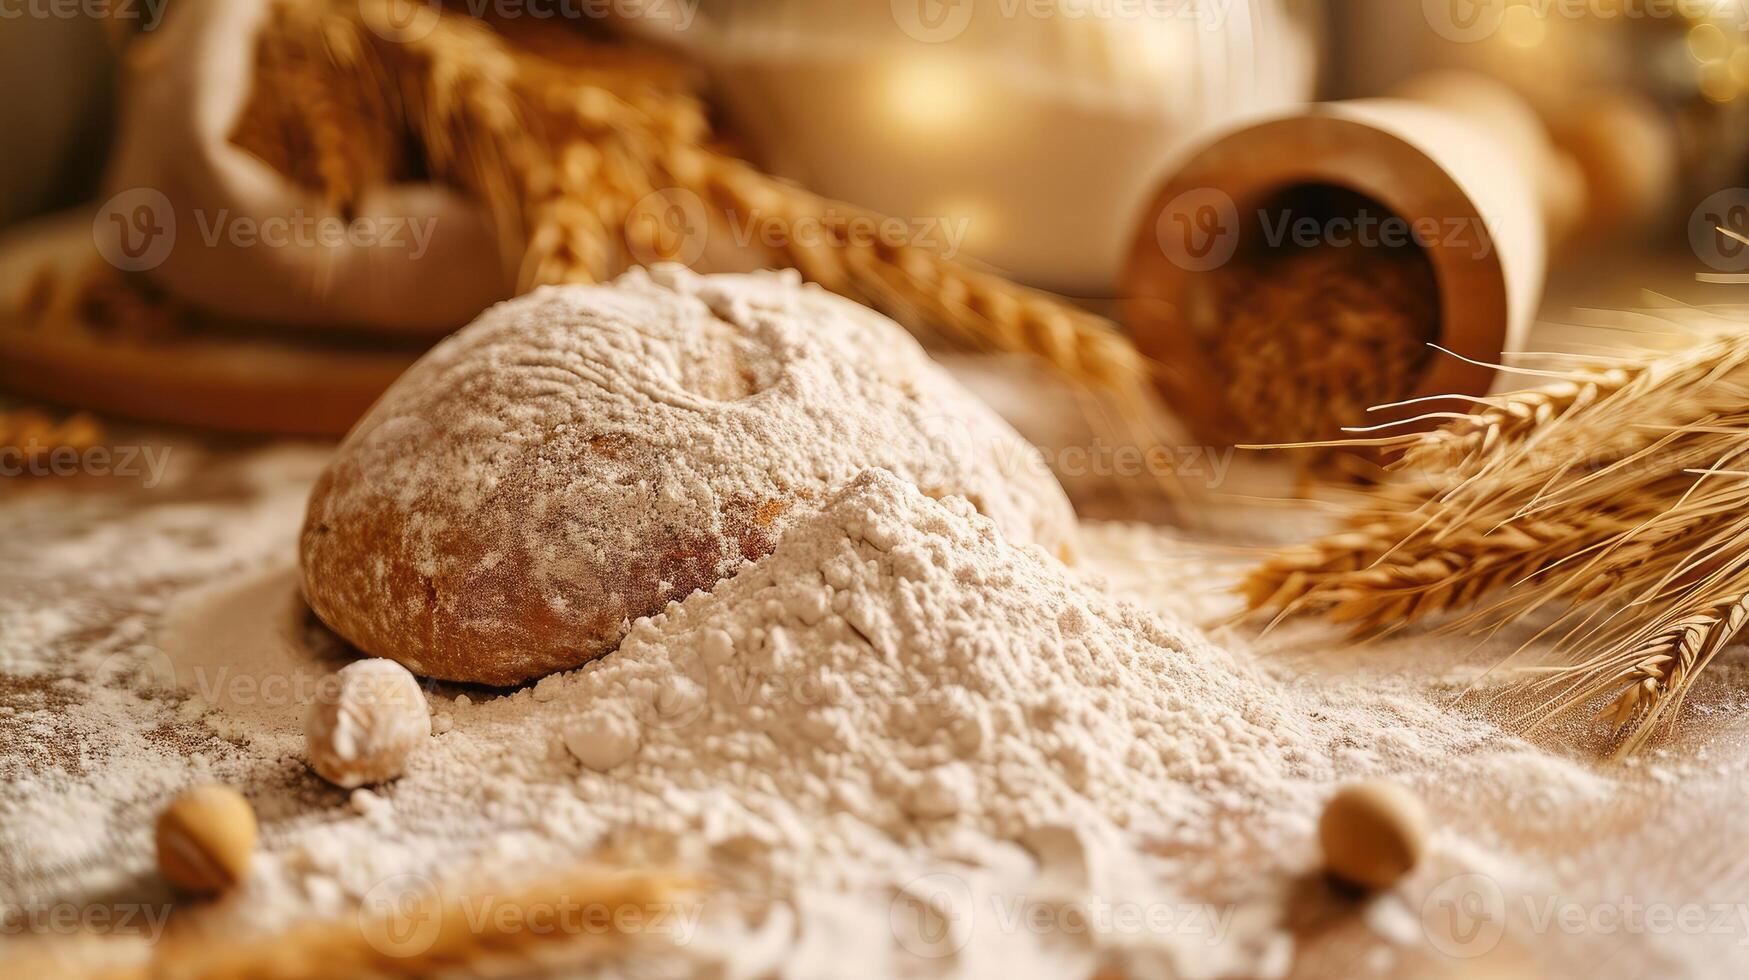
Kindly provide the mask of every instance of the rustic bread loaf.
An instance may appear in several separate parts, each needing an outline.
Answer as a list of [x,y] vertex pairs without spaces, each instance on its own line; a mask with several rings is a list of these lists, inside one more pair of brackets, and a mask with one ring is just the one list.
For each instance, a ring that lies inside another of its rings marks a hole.
[[964,495],[1009,538],[1070,559],[1075,522],[1063,493],[1034,450],[939,368],[901,328],[864,308],[802,283],[794,273],[698,276],[676,266],[630,273],[611,285],[550,287],[493,308],[430,352],[390,389],[344,442],[312,494],[301,542],[304,592],[316,614],[354,645],[429,677],[503,685],[576,666],[614,649],[633,618],[651,614],[768,553],[787,525],[823,504],[832,490],[867,467],[885,467],[933,496]]

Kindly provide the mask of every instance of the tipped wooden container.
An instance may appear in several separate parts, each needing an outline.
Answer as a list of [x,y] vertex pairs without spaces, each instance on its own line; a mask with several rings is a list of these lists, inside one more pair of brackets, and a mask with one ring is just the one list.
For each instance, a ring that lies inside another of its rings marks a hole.
[[[1438,284],[1436,342],[1462,358],[1434,353],[1408,388],[1410,398],[1438,394],[1486,394],[1497,372],[1460,358],[1492,363],[1521,344],[1539,302],[1549,242],[1576,216],[1580,191],[1563,170],[1536,117],[1505,88],[1479,76],[1441,76],[1419,80],[1396,98],[1321,104],[1287,115],[1238,125],[1205,141],[1170,172],[1139,221],[1123,279],[1122,318],[1140,347],[1161,364],[1159,384],[1172,405],[1202,438],[1224,444],[1243,438],[1219,381],[1224,375],[1208,358],[1208,339],[1226,323],[1216,276],[1228,263],[1254,262],[1280,243],[1282,210],[1294,202],[1293,218],[1340,219],[1343,215],[1316,211],[1320,192],[1351,207],[1357,195],[1375,215],[1399,218],[1428,259]],[[1409,407],[1343,423],[1370,424],[1417,413]]]

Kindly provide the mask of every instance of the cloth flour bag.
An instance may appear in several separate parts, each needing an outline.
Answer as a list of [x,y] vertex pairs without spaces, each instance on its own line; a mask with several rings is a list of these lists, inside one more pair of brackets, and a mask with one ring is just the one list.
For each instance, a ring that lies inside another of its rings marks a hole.
[[128,52],[117,142],[94,232],[101,255],[125,271],[145,273],[178,298],[207,312],[293,326],[342,328],[395,336],[437,336],[451,331],[510,293],[510,277],[484,209],[452,191],[429,184],[394,184],[364,189],[350,218],[335,213],[317,193],[296,185],[264,161],[229,141],[252,90],[257,39],[274,0],[177,0],[157,29],[133,42]]

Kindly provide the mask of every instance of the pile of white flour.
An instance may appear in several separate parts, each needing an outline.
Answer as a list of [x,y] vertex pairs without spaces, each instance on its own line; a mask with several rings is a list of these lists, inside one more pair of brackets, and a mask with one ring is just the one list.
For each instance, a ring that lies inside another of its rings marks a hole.
[[[1165,886],[1167,865],[1149,871],[1140,841],[1200,839],[1223,812],[1247,810],[1309,763],[1291,745],[1312,723],[1233,658],[1156,616],[1097,594],[1041,550],[1014,548],[963,500],[934,501],[884,471],[871,471],[786,534],[772,556],[638,624],[613,656],[506,696],[440,705],[440,734],[404,777],[360,808],[376,820],[294,834],[278,874],[315,874],[356,895],[400,871],[434,875],[461,867],[463,828],[487,830],[481,864],[536,862],[605,850],[630,861],[706,870],[738,897],[795,917],[785,956],[817,951],[835,959],[854,941],[872,973],[886,973],[890,956],[938,952],[943,969],[980,970],[1012,952],[1016,937],[991,928],[956,935],[949,908],[940,926],[894,935],[891,908],[912,908],[906,887],[965,889],[959,903],[1021,899],[1191,908]],[[1193,922],[1176,932],[1087,937],[1056,952],[1091,966],[1098,945],[1142,945],[1158,955],[1237,956],[1252,950],[1214,946]],[[706,918],[685,953],[736,962],[748,948],[711,932],[745,924]]]
[[[1093,875],[1141,871],[1137,840],[1170,838],[1278,785],[1296,765],[1281,733],[1302,730],[1307,721],[1231,658],[1161,619],[1088,590],[1044,552],[1017,550],[963,500],[935,502],[884,471],[870,471],[784,537],[775,553],[722,584],[639,623],[614,657],[537,685],[528,699],[547,703],[568,751],[583,761],[572,798],[543,807],[545,825],[573,841],[599,839],[621,852],[678,854],[682,864],[732,873],[739,887],[790,901],[799,887],[873,893],[887,904],[905,884],[950,866],[965,876],[1035,874],[1041,859],[1064,892],[1040,900],[1117,899],[1155,903],[1171,897],[1146,878],[1094,880]],[[939,940],[952,946],[975,937],[949,935]]]
[[[1293,763],[1281,745],[1307,721],[1231,657],[1158,617],[1102,596],[1077,581],[1044,552],[1016,549],[960,498],[933,501],[883,470],[871,470],[784,537],[772,557],[636,626],[616,655],[577,672],[549,677],[530,694],[566,708],[565,744],[584,761],[582,826],[620,821],[692,836],[712,821],[675,803],[678,794],[719,793],[725,772],[744,767],[770,786],[748,788],[742,814],[722,817],[723,831],[763,838],[790,854],[796,865],[771,869],[792,877],[821,850],[857,855],[865,868],[884,839],[903,845],[959,827],[1014,840],[1041,826],[1089,817],[1114,827],[1138,829],[1209,818],[1209,809],[1279,782]],[[835,828],[785,841],[785,827],[837,812],[876,833],[861,841],[838,841]],[[645,812],[604,813],[600,802],[639,789]]]
[[[1267,931],[1233,932],[1231,916],[1177,891],[1176,865],[1143,846],[1209,844],[1211,829],[1330,769],[1300,747],[1320,726],[1253,670],[1163,617],[1102,595],[1042,549],[1014,547],[963,499],[934,500],[883,470],[870,470],[784,535],[773,554],[635,626],[614,655],[505,696],[438,699],[440,733],[400,781],[351,802],[365,819],[293,830],[253,887],[285,893],[363,895],[400,873],[448,877],[606,852],[625,862],[706,871],[742,904],[711,909],[678,950],[690,971],[702,960],[753,971],[780,962],[837,975],[848,943],[871,976],[888,974],[911,958],[947,973],[981,974],[1030,947],[1047,972],[1139,957],[1250,971],[1280,938]],[[996,912],[1056,917],[1116,905],[1169,916],[1172,928],[1089,935],[999,927]],[[209,609],[174,617],[165,650],[179,663],[215,623]],[[777,961],[748,962],[770,950],[741,936],[754,925],[778,931]]]

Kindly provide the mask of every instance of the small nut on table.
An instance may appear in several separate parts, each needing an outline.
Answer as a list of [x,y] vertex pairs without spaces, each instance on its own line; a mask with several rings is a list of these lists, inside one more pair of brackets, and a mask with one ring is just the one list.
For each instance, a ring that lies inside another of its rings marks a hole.
[[329,687],[312,707],[305,725],[308,759],[318,775],[338,786],[350,789],[399,777],[409,756],[431,736],[430,711],[423,692],[412,674],[395,661],[380,658],[357,661],[338,671]]
[[257,822],[250,804],[236,791],[224,785],[201,785],[180,794],[162,812],[156,825],[155,840],[160,871],[175,885],[199,894],[216,894],[234,886],[245,877],[257,837]]
[[1339,879],[1364,888],[1383,889],[1393,886],[1415,866],[1425,849],[1428,834],[1426,811],[1420,799],[1400,784],[1382,780],[1370,780],[1348,785],[1339,790],[1325,807],[1318,826],[1328,872]]

